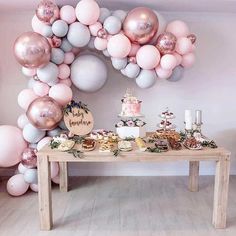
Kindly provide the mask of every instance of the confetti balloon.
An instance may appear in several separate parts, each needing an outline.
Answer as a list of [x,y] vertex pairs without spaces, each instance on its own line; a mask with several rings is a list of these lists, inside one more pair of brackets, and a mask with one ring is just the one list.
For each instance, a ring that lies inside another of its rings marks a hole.
[[37,161],[36,150],[32,148],[26,148],[22,154],[22,159],[21,163],[27,168],[35,168],[37,165]]
[[172,53],[174,52],[177,39],[173,34],[169,32],[165,32],[165,33],[159,35],[159,37],[158,37],[156,46],[161,54],[165,54]]

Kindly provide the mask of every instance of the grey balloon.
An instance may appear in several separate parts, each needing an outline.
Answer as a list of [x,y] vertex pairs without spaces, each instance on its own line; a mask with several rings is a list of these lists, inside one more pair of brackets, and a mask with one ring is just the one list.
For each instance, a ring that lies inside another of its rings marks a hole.
[[51,53],[51,58],[50,60],[54,63],[58,65],[62,64],[64,60],[64,53],[62,49],[58,48],[52,48]]
[[136,79],[136,81],[137,85],[141,88],[146,88],[144,89],[152,87],[156,82],[157,78],[156,74],[154,70],[141,70],[140,74],[139,75]]
[[88,48],[92,50],[95,49],[94,42],[94,41],[96,37],[93,37],[93,35],[90,39],[90,40],[87,46],[88,46]]
[[87,45],[89,43],[90,39],[90,32],[87,26],[84,25],[79,22],[74,22],[69,26],[69,30],[67,36],[68,41],[73,45],[71,46],[78,47],[83,47]]
[[72,46],[66,38],[63,38],[60,48],[65,52],[70,52],[71,51],[73,47]]
[[58,136],[62,133],[62,129],[60,128],[55,128],[55,129],[48,131],[47,132],[47,136],[52,137]]
[[40,130],[35,127],[31,124],[27,124],[23,129],[23,136],[26,141],[30,143],[36,143],[38,142],[45,136],[46,132],[42,130]]
[[140,71],[140,67],[135,63],[129,63],[126,67],[125,69],[125,73],[127,77],[131,78],[135,78],[139,75]]
[[182,66],[178,66],[173,70],[172,74],[167,80],[171,82],[176,82],[178,81],[183,77],[184,73],[184,68]]
[[112,64],[115,69],[120,70],[125,68],[127,64],[127,57],[123,58],[116,58],[112,57],[111,60],[112,60]]
[[52,81],[47,83],[50,87],[54,86],[55,85],[59,82],[59,79],[57,77],[56,79]]
[[115,16],[109,16],[104,22],[103,26],[109,34],[113,35],[119,33],[121,29],[122,25],[121,20]]
[[104,23],[105,19],[111,15],[111,13],[109,9],[105,8],[100,8],[100,15],[98,21],[102,23]]
[[115,16],[121,20],[122,23],[125,19],[127,15],[127,12],[122,10],[116,10],[111,14],[114,16]]
[[68,130],[63,119],[62,119],[59,124],[59,127],[63,130]]
[[49,37],[47,38],[52,37],[53,33],[52,31],[52,27],[48,25],[44,24],[41,30],[41,34],[45,37]]
[[52,25],[52,30],[54,34],[58,37],[63,37],[67,34],[68,30],[68,25],[65,21],[61,20],[59,20],[55,21]]
[[48,83],[52,83],[50,82],[56,81],[59,73],[58,67],[53,63],[51,62],[49,62],[46,66],[42,68],[38,68],[37,71],[37,75],[39,79],[43,82]]
[[94,92],[102,88],[104,85],[107,79],[107,68],[103,61],[97,57],[93,55],[82,55],[75,59],[71,66],[71,79],[73,84],[79,89],[86,92]]

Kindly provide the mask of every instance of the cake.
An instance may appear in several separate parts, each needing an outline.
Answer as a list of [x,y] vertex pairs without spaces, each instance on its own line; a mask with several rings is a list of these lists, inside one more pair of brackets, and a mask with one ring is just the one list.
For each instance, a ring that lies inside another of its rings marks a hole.
[[132,94],[129,89],[128,91],[127,89],[126,93],[121,101],[122,101],[122,110],[120,114],[121,116],[132,117],[140,116],[141,115],[140,110],[141,112],[141,101],[139,100],[134,96]]

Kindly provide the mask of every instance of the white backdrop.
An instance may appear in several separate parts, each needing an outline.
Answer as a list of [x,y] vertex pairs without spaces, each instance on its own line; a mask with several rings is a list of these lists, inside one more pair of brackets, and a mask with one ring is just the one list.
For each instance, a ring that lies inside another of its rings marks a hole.
[[[114,129],[114,124],[118,121],[117,114],[120,112],[121,104],[120,100],[124,93],[127,87],[134,88],[137,97],[143,101],[142,110],[146,117],[147,127],[148,131],[155,131],[156,124],[159,120],[157,115],[167,106],[174,112],[177,117],[175,122],[179,129],[183,128],[184,109],[199,109],[203,110],[204,134],[215,139],[218,144],[227,148],[232,151],[232,158],[231,173],[236,174],[236,168],[235,156],[236,152],[236,105],[235,107],[236,95],[235,91],[236,83],[236,62],[235,58],[236,44],[236,35],[234,31],[236,23],[236,15],[228,13],[182,13],[164,12],[163,14],[168,20],[177,19],[185,20],[189,25],[191,29],[197,36],[197,60],[193,68],[186,71],[184,79],[177,83],[169,83],[166,81],[158,81],[153,88],[146,90],[139,89],[132,81],[124,77],[113,69],[110,62],[106,61],[109,71],[109,78],[107,83],[103,89],[96,93],[92,94],[86,94],[74,89],[74,97],[76,101],[80,99],[87,104],[94,114],[96,123],[96,128]],[[30,23],[33,12],[22,12],[18,13],[5,13],[0,15],[0,54],[0,124],[16,124],[17,116],[22,113],[21,109],[17,106],[17,95],[22,89],[26,87],[27,80],[21,73],[21,69],[14,59],[12,51],[12,46],[16,37],[23,32],[30,30]],[[187,163],[151,164],[145,164],[84,164],[80,166],[76,165],[70,167],[72,175],[186,175],[188,171]],[[201,166],[201,174],[212,174],[215,166],[211,163],[206,163]],[[104,56],[100,56],[105,60]]]

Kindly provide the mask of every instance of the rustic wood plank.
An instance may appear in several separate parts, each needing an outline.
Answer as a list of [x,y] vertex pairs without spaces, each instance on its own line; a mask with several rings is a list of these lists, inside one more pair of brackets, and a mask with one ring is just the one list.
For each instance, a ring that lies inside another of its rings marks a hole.
[[40,155],[39,154],[37,160],[38,164],[37,166],[38,170],[38,188],[39,208],[40,228],[42,230],[49,230],[51,229],[53,224],[52,221],[52,208],[51,187],[51,181],[50,164],[48,156]]
[[218,161],[217,160],[216,165],[215,182],[214,193],[213,214],[213,225],[217,228],[225,228],[226,226],[226,215],[227,211],[228,191],[229,180],[230,164],[230,160],[229,156],[225,156]]
[[195,192],[198,191],[199,187],[199,161],[190,161],[189,164],[189,189],[191,192]]
[[68,192],[68,163],[66,162],[59,162],[60,170],[60,190],[63,192]]

